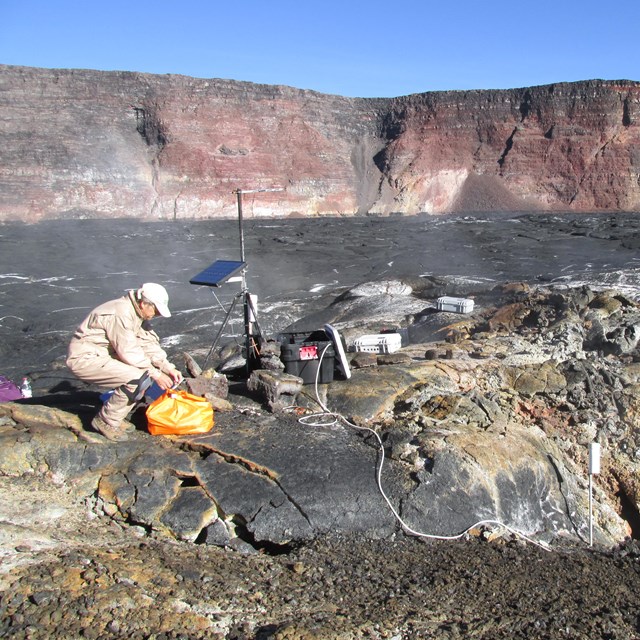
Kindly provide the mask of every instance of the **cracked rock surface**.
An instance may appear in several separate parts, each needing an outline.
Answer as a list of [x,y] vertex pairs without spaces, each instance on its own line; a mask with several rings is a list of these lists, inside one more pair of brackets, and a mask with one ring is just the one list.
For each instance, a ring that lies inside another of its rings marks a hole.
[[[365,532],[375,536],[389,536],[395,529],[392,513],[384,509],[375,483],[376,449],[365,444],[357,432],[339,425],[307,426],[288,416],[275,417],[257,410],[252,417],[236,412],[218,414],[214,431],[202,436],[167,438],[150,436],[143,429],[130,431],[127,442],[109,443],[87,432],[56,427],[68,417],[70,425],[75,425],[75,417],[57,409],[37,406],[34,411],[39,419],[48,414],[52,419],[26,426],[14,420],[30,413],[31,407],[17,403],[0,404],[0,414],[5,416],[0,432],[4,446],[0,455],[0,472],[14,477],[19,473],[44,474],[60,486],[69,488],[80,497],[96,500],[96,509],[115,519],[178,540],[228,544],[250,543],[259,548],[262,544],[283,545],[308,540],[331,531]],[[86,442],[84,435],[95,437],[96,442]]]

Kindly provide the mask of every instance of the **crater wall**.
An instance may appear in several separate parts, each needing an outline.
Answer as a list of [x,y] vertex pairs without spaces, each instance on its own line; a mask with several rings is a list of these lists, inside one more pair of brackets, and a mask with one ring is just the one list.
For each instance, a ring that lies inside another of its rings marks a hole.
[[243,199],[246,216],[385,215],[493,210],[640,211],[640,83],[629,81],[590,81],[508,90],[434,92],[387,99],[356,99],[286,87],[180,76],[82,70],[54,70],[0,65],[0,220],[35,221],[48,218],[129,216],[156,219],[235,217],[237,209],[235,191],[283,187],[284,191],[246,194]]

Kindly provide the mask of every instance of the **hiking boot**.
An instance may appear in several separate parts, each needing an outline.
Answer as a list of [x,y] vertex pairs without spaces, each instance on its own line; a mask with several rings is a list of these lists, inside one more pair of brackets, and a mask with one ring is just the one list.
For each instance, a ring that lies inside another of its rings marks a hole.
[[122,426],[117,427],[113,427],[108,424],[98,416],[95,416],[91,423],[92,427],[110,441],[118,441],[127,440],[127,436],[125,430]]
[[123,420],[119,428],[122,432],[128,431],[131,432],[136,431],[137,429],[136,425],[130,421],[125,419],[126,420]]

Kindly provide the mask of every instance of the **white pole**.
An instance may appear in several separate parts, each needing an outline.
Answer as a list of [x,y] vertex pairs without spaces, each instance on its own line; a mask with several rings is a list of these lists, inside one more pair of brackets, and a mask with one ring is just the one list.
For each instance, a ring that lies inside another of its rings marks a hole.
[[589,445],[589,543],[591,547],[593,544],[593,474],[600,474],[600,444],[595,442],[594,442]]
[[255,294],[249,294],[250,304],[248,312],[249,330],[250,334],[253,335],[253,324],[257,321],[258,305],[258,296]]
[[589,545],[592,546],[593,544],[593,505],[592,484],[592,480],[593,476],[590,472],[589,477]]

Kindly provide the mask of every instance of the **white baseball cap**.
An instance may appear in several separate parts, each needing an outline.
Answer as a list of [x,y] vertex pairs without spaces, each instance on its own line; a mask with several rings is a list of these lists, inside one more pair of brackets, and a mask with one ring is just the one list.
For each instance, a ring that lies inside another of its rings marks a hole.
[[153,303],[160,315],[166,318],[171,317],[171,314],[168,305],[169,298],[166,290],[162,285],[154,283],[144,283],[138,291],[138,295],[146,298],[149,302]]

